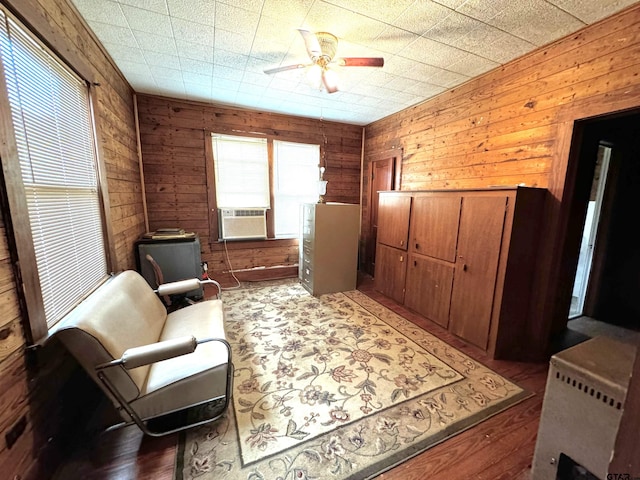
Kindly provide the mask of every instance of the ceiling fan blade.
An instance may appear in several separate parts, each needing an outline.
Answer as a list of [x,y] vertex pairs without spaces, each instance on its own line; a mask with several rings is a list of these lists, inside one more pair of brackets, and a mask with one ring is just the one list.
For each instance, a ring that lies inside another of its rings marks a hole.
[[304,68],[309,66],[312,64],[294,64],[285,66],[279,67],[277,67],[269,69],[265,69],[263,73],[269,74],[273,74],[281,72],[286,71]]
[[322,81],[325,88],[328,93],[334,93],[338,91],[338,78],[336,72],[329,70],[325,69],[322,73]]
[[310,58],[316,58],[322,56],[322,51],[318,40],[315,34],[307,30],[303,29],[298,29],[304,40],[307,52]]
[[350,67],[384,67],[384,58],[380,57],[346,57],[336,59],[336,63],[341,66]]

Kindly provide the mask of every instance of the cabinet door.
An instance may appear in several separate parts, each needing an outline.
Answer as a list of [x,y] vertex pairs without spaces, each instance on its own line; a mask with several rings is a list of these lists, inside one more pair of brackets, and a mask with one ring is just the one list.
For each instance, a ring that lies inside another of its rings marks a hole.
[[507,200],[506,196],[489,196],[485,197],[463,197],[459,231],[458,254],[456,259],[450,316],[450,330],[455,334],[484,349],[487,347],[492,311],[497,272]]
[[405,295],[405,305],[411,309],[446,328],[449,322],[449,313],[454,272],[454,266],[427,258],[414,255],[410,255],[407,267]]
[[378,243],[376,254],[376,258],[374,284],[376,290],[398,302],[403,304],[406,272],[406,265],[407,253],[402,250],[386,246]]
[[451,262],[455,261],[461,201],[461,195],[449,195],[447,196],[430,196],[414,198],[411,216],[411,249],[417,253],[445,260]]
[[378,225],[377,236],[378,242],[390,246],[407,250],[411,204],[411,197],[407,195],[389,194],[381,193],[379,197],[378,214]]

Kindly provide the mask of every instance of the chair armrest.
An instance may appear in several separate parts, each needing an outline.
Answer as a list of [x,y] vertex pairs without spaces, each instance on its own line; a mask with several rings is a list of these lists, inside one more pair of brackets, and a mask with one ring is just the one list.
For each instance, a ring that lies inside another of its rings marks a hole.
[[218,290],[216,297],[219,298],[221,290],[221,286],[217,281],[209,279],[203,280],[197,278],[189,279],[166,283],[158,286],[156,291],[158,295],[163,296],[184,293],[198,288],[202,285],[208,284],[212,284],[216,286]]
[[105,363],[99,365],[94,368],[99,371],[109,367],[121,365],[127,370],[173,358],[187,354],[193,353],[199,344],[215,341],[223,343],[227,349],[229,358],[231,357],[231,348],[228,342],[222,338],[207,338],[199,340],[192,336],[186,336],[178,338],[127,349],[123,354],[121,358]]
[[183,355],[188,354],[193,352],[197,346],[197,342],[194,336],[186,336],[178,338],[164,341],[132,348],[126,350],[123,354],[121,358],[96,366],[96,370],[101,370],[113,366],[121,365],[128,370]]

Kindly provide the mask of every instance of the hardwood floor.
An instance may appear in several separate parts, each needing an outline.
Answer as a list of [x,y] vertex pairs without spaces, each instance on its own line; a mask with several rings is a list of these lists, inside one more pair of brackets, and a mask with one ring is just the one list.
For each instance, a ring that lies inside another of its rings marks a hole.
[[[458,479],[495,480],[503,479],[522,480],[529,478],[535,445],[548,365],[544,364],[497,361],[488,358],[481,350],[464,342],[437,325],[414,314],[374,291],[370,279],[364,277],[358,288],[371,297],[473,358],[532,392],[534,396],[464,432],[432,448],[379,476],[378,480]],[[53,477],[54,480],[81,479],[104,480],[171,480],[173,476],[177,439],[177,434],[159,438],[143,437],[136,427],[128,427],[120,430],[88,436]]]

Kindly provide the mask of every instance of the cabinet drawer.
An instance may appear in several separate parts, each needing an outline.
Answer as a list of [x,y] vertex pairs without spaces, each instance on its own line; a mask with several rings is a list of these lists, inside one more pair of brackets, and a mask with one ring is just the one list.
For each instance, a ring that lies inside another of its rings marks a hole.
[[310,265],[303,265],[301,266],[302,270],[302,274],[301,278],[302,282],[310,288],[312,289],[313,285],[313,271]]
[[406,281],[405,305],[409,308],[444,327],[448,328],[451,296],[454,274],[454,264],[410,254],[407,268]]
[[379,243],[377,247],[375,266],[374,288],[378,291],[400,303],[403,303],[406,272],[406,263],[407,252],[402,250],[386,246]]

